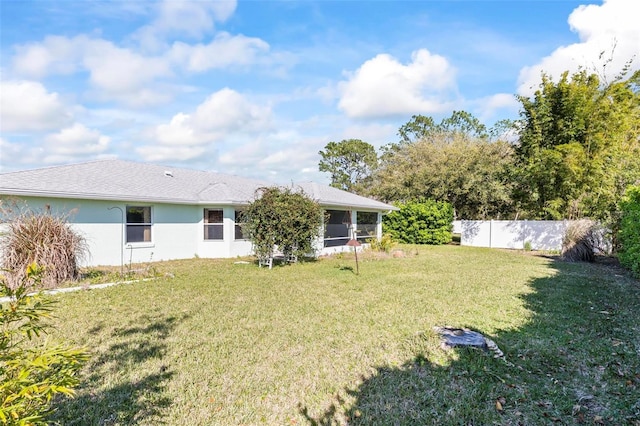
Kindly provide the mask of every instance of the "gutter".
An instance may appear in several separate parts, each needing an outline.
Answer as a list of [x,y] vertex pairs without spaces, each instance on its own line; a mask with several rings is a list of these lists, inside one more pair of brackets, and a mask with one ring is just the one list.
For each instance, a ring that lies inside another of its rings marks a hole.
[[[102,201],[139,202],[172,204],[185,205],[211,205],[246,206],[253,200],[201,200],[181,199],[157,197],[138,197],[109,195],[90,193],[74,193],[52,192],[21,190],[12,190],[0,189],[0,195],[11,196],[20,196],[50,198],[67,199],[76,199]],[[346,209],[362,209],[378,211],[385,210],[389,212],[400,209],[388,204],[372,200],[383,205],[377,206],[358,204],[344,204],[326,203],[318,200],[319,204],[325,208]],[[393,208],[388,210],[389,206]]]
[[22,190],[17,190],[9,192],[5,190],[0,190],[0,195],[9,196],[22,196],[48,198],[71,199],[76,199],[100,201],[113,201],[136,202],[161,203],[172,204],[195,205],[209,205],[213,204],[230,205],[245,205],[250,202],[246,200],[242,201],[229,200],[209,201],[153,197],[138,197],[83,193],[72,193],[50,192]]

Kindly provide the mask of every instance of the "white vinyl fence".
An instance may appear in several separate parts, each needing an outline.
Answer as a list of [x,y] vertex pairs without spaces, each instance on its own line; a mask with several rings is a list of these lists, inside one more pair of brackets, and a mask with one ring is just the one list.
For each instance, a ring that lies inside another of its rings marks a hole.
[[461,236],[461,245],[481,247],[517,249],[529,248],[533,250],[561,250],[563,237],[570,221],[531,221],[499,220],[481,221],[461,220],[458,228],[454,221],[454,233],[457,227]]

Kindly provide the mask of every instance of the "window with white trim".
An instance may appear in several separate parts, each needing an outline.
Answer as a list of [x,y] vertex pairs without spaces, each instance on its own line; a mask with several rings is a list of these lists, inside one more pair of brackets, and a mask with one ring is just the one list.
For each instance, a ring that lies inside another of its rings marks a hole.
[[224,217],[222,209],[204,209],[204,240],[224,240],[224,228],[223,219]]
[[151,231],[152,227],[151,212],[151,206],[126,206],[126,242],[130,243],[151,242]]

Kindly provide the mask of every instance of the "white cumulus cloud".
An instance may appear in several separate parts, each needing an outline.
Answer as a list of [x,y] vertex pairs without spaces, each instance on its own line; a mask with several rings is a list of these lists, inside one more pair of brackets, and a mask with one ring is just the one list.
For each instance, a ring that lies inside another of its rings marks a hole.
[[172,46],[168,54],[173,62],[186,69],[193,72],[202,72],[210,69],[223,68],[233,65],[246,65],[254,63],[259,54],[269,50],[269,44],[258,38],[248,37],[241,35],[233,36],[225,32],[219,32],[209,44],[198,44],[192,45],[181,42],[175,42]]
[[0,81],[0,125],[3,132],[19,132],[52,130],[68,124],[73,118],[57,94],[48,92],[40,82],[24,81]]
[[164,0],[157,5],[157,16],[150,24],[142,27],[132,36],[145,50],[158,51],[165,46],[167,36],[180,36],[192,39],[199,39],[213,30],[216,22],[224,22],[234,13],[237,4],[235,0],[199,1]]
[[380,54],[364,63],[359,69],[348,75],[348,80],[340,83],[341,96],[338,107],[350,117],[379,117],[419,113],[429,114],[443,111],[449,107],[446,96],[455,86],[455,70],[443,56],[433,54],[424,48],[414,52],[408,65],[402,64],[395,58],[387,54]]
[[16,54],[13,58],[12,64],[14,73],[35,78],[40,78],[53,74],[66,74],[82,71],[89,72],[89,82],[97,98],[104,100],[115,100],[131,106],[146,106],[166,102],[169,98],[166,94],[151,87],[155,80],[173,75],[169,61],[163,57],[145,56],[131,49],[120,47],[109,41],[80,35],[72,38],[59,36],[46,37],[42,42],[16,46]]
[[193,117],[195,125],[199,128],[211,131],[238,132],[252,132],[264,130],[269,124],[271,117],[271,108],[267,106],[258,105],[251,102],[243,95],[229,88],[224,88],[208,97],[204,102],[197,107]]
[[44,37],[43,41],[14,46],[15,54],[12,59],[11,71],[17,75],[37,79],[52,75],[88,72],[88,92],[83,93],[99,101],[115,101],[126,106],[138,108],[164,104],[171,100],[177,88],[175,76],[184,70],[191,72],[204,72],[211,69],[221,69],[237,65],[247,66],[258,62],[269,50],[269,44],[260,39],[220,32],[208,43],[188,44],[178,40],[161,52],[150,54],[137,50],[132,47],[124,47],[107,40],[80,35],[75,37],[55,36]]
[[78,157],[103,153],[108,149],[110,141],[109,137],[101,134],[98,130],[90,129],[79,123],[74,123],[72,126],[65,128],[54,134],[48,135],[45,140],[47,152],[55,156],[63,155],[73,157]]
[[154,85],[157,79],[172,76],[172,71],[169,63],[165,58],[145,56],[129,49],[119,47],[108,41],[102,40],[91,40],[85,47],[82,61],[84,66],[90,73],[89,81],[97,91],[96,96],[103,100],[115,100],[129,106],[140,107],[162,104],[170,100],[171,96],[165,91]]
[[302,135],[297,129],[279,130],[229,146],[225,151],[220,153],[218,161],[225,171],[237,174],[263,179],[267,178],[275,182],[290,183],[293,175],[308,175],[310,169],[317,172],[318,154],[318,147],[325,143],[324,137]]
[[245,139],[247,135],[255,134],[269,130],[272,112],[270,107],[254,104],[243,95],[230,89],[226,88],[212,94],[191,113],[178,113],[167,123],[156,126],[151,132],[152,143],[137,148],[137,152],[143,156],[147,161],[157,161],[178,159],[184,161],[197,158],[206,151],[211,151],[217,142],[222,140],[233,141],[237,139]]
[[198,129],[193,126],[192,118],[189,114],[179,113],[173,117],[169,123],[157,126],[155,133],[155,139],[160,145],[169,146],[190,146],[203,144],[215,138],[209,134]]
[[200,1],[187,1],[165,0],[160,3],[160,11],[159,16],[155,24],[159,29],[166,31],[177,31],[197,36],[203,32],[212,29],[215,21],[224,22],[232,15],[236,8],[237,2],[234,0]]
[[41,78],[51,74],[70,74],[77,71],[83,49],[79,49],[81,43],[86,42],[86,37],[76,37],[72,39],[62,36],[46,36],[42,42],[35,42],[22,45],[18,45],[14,47],[16,54],[12,60],[13,69],[20,75],[32,78]]
[[23,156],[23,149],[21,145],[14,143],[12,143],[4,138],[0,137],[0,172],[11,171],[6,167],[9,165],[16,165],[20,164]]
[[[632,69],[640,69],[640,26],[637,21],[640,14],[640,2],[633,0],[605,0],[601,5],[582,5],[575,9],[567,19],[571,30],[577,34],[580,42],[565,46],[561,46],[537,64],[523,68],[520,72],[518,93],[529,96],[537,89],[543,72],[556,79],[565,71],[574,72],[578,71],[581,67],[589,72],[604,73],[606,78],[610,80],[618,74],[629,60],[633,60]],[[603,72],[603,67],[607,60],[611,60],[606,67]]]
[[496,113],[500,111],[509,111],[513,115],[517,114],[520,104],[515,95],[506,93],[500,93],[472,101],[471,104],[474,112],[478,111],[478,117],[481,121],[486,123],[496,119]]

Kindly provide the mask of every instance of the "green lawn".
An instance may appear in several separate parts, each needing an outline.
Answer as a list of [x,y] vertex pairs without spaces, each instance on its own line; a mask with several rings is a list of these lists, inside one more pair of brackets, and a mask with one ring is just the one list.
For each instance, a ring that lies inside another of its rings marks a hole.
[[[75,399],[59,401],[56,420],[65,425],[122,425],[141,424],[194,425],[469,424],[529,425],[546,424],[640,424],[640,284],[619,270],[599,264],[570,264],[526,253],[452,246],[405,248],[406,258],[361,258],[359,276],[352,257],[333,258],[267,270],[229,260],[198,259],[156,264],[159,271],[173,275],[141,283],[55,296],[58,301],[55,339],[66,339],[89,348],[93,356],[83,372],[83,383]],[[506,362],[474,349],[442,350],[431,328],[437,325],[466,326],[490,335],[506,355]]]

